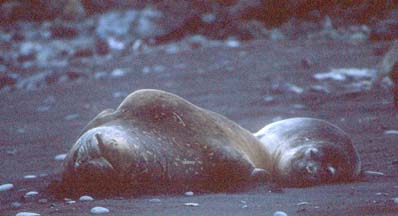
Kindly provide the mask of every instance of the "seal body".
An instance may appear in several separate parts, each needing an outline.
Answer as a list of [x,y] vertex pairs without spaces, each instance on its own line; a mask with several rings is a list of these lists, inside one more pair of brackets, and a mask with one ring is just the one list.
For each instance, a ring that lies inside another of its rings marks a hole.
[[309,186],[323,183],[354,180],[360,173],[361,165],[359,156],[347,134],[336,126],[326,121],[312,118],[291,118],[266,125],[266,126],[254,134],[262,143],[267,150],[271,155],[273,168],[270,171],[277,182],[290,186]]
[[245,182],[260,171],[269,169],[270,158],[263,145],[251,133],[225,117],[194,105],[180,97],[173,94],[158,90],[140,90],[128,95],[116,110],[109,109],[102,112],[85,127],[81,135],[68,153],[64,163],[63,182],[65,186],[80,191],[101,191],[107,193],[119,190],[129,190],[135,192],[182,190],[192,189],[221,190],[238,182]]

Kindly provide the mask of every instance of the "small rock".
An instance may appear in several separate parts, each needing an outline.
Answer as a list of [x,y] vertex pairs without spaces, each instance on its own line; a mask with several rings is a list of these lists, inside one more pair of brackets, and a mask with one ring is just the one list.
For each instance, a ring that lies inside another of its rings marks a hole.
[[16,216],[40,216],[40,214],[31,212],[19,212],[21,213],[17,213]]
[[14,155],[18,152],[17,151],[16,149],[11,149],[13,150],[8,150],[6,151],[7,155]]
[[116,69],[115,69],[111,72],[111,76],[115,78],[123,77],[126,73],[126,71],[122,69],[118,69],[120,68]]
[[240,42],[235,40],[228,40],[224,43],[229,47],[232,48],[236,48],[240,46]]
[[144,74],[147,74],[151,72],[151,68],[147,66],[145,66],[142,70],[143,75]]
[[109,38],[108,39],[108,44],[110,48],[117,50],[123,50],[125,48],[125,44],[123,42],[119,41],[112,37],[111,37]]
[[15,186],[13,184],[7,183],[8,184],[4,184],[0,185],[0,191],[5,191],[10,190]]
[[110,212],[109,209],[102,207],[96,206],[98,207],[93,207],[90,211],[91,213],[96,214],[106,214]]
[[374,171],[366,170],[368,171],[364,171],[365,176],[366,175],[377,176],[384,176],[386,175],[382,172]]
[[43,199],[39,199],[38,202],[39,203],[44,204],[48,203],[48,199],[42,198]]
[[58,161],[62,161],[65,160],[66,156],[66,154],[58,154],[60,155],[56,155],[54,158],[54,160]]
[[396,204],[398,204],[398,197],[396,197],[394,198],[390,199]]
[[197,203],[190,202],[188,203],[184,203],[185,206],[193,207],[197,207],[200,205]]
[[275,100],[274,96],[269,95],[267,96],[266,96],[263,98],[265,102],[270,103],[268,102],[273,102]]
[[389,194],[387,193],[386,193],[379,192],[375,194],[378,196],[389,196]]
[[13,202],[12,204],[11,202],[11,207],[14,209],[18,209],[23,205],[21,203],[17,202]]
[[383,133],[386,135],[398,135],[398,130],[388,130]]
[[81,201],[92,201],[95,199],[93,197],[86,195],[82,196],[78,199]]
[[25,174],[24,179],[34,179],[38,177],[35,175],[26,175]]
[[39,112],[46,112],[50,110],[50,106],[40,106],[36,108],[36,111]]
[[289,83],[286,84],[286,85],[290,91],[291,91],[297,94],[302,94],[304,91],[304,89],[296,85]]
[[23,128],[18,128],[17,131],[18,133],[22,134],[26,132],[27,131]]
[[73,200],[69,200],[65,202],[70,205],[72,204],[75,204],[77,202]]
[[157,198],[152,198],[154,199],[150,199],[149,202],[153,202],[156,203],[161,202],[161,200]]
[[299,206],[308,205],[310,203],[306,202],[300,202],[295,205]]
[[286,213],[282,211],[277,211],[275,212],[274,212],[273,216],[288,216],[287,213]]
[[194,192],[190,191],[186,192],[183,194],[186,196],[193,196],[194,194]]
[[29,191],[31,192],[27,192],[24,196],[25,197],[35,196],[39,194],[37,191]]
[[64,117],[65,120],[72,120],[77,118],[81,115],[74,113],[76,114],[70,114]]
[[128,94],[125,92],[115,92],[111,95],[115,98],[123,98],[127,96]]

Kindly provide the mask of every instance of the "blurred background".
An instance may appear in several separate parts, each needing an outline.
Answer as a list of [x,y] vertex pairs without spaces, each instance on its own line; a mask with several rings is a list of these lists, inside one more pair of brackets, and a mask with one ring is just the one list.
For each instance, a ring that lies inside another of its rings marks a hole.
[[[0,92],[7,92],[19,89],[31,90],[55,83],[84,79],[98,78],[108,76],[121,76],[124,72],[119,70],[108,72],[103,68],[112,58],[147,53],[160,50],[169,54],[204,47],[215,47],[221,43],[231,47],[238,46],[240,41],[255,40],[335,40],[353,42],[361,42],[385,40],[392,40],[398,37],[398,2],[391,0],[337,0],[327,1],[293,0],[196,0],[190,1],[178,0],[64,0],[0,0]],[[161,71],[165,68],[147,68],[146,73],[152,70]],[[386,51],[380,50],[380,54]]]

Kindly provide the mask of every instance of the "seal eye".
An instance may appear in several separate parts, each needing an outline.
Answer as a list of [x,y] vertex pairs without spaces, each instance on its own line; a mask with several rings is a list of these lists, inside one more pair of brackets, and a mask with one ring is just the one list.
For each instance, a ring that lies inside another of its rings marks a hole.
[[334,176],[336,174],[336,170],[333,166],[329,165],[327,168],[327,172],[330,176]]

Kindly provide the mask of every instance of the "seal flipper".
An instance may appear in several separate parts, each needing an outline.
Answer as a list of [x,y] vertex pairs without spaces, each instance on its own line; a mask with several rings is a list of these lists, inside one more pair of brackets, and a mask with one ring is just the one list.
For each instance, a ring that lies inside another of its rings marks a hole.
[[265,170],[260,168],[254,168],[252,172],[251,171],[250,181],[253,182],[258,182],[262,183],[265,182],[270,181],[271,177],[271,174]]

